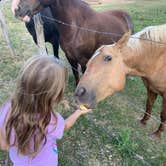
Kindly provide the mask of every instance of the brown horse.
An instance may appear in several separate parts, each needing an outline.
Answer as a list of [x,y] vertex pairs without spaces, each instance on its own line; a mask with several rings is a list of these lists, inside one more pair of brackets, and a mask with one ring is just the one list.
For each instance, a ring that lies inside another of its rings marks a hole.
[[[60,36],[60,45],[62,49],[65,53],[68,60],[72,67],[76,82],[78,82],[79,78],[77,68],[79,63],[80,64],[84,73],[86,64],[93,54],[97,48],[104,44],[111,44],[115,41],[118,41],[123,34],[131,29],[133,32],[133,25],[130,16],[126,12],[117,10],[99,13],[89,7],[86,3],[81,0],[20,0],[18,10],[16,10],[16,16],[23,18],[26,14],[31,16],[38,12],[45,7],[50,6],[53,16],[57,20],[60,20],[60,22],[58,21],[58,28]],[[97,33],[96,31],[109,32],[113,33],[112,35],[108,35],[103,33]],[[94,32],[90,31],[86,29],[91,29],[95,30]],[[76,25],[80,27],[83,27],[83,29],[76,27],[75,26]],[[68,24],[62,24],[66,22]],[[73,26],[69,26],[72,24]]]
[[[96,103],[117,92],[122,90],[125,86],[126,81],[126,77],[129,75],[142,77],[146,87],[147,87],[147,95],[148,95],[146,107],[146,112],[143,117],[141,121],[142,124],[146,124],[147,121],[150,117],[152,107],[156,99],[157,95],[161,95],[163,99],[162,109],[161,114],[161,123],[157,131],[153,133],[154,138],[160,137],[165,127],[166,123],[166,24],[161,26],[148,27],[140,32],[133,35],[131,39],[129,34],[122,37],[116,44],[105,46],[103,46],[97,50],[93,56],[89,61],[87,65],[87,70],[86,70],[77,87],[75,93],[75,97],[78,102],[87,106],[88,107],[94,107]],[[160,43],[156,43],[149,41],[145,40],[135,39],[136,38],[145,38],[151,40],[159,41]],[[161,42],[165,43],[164,45]]]

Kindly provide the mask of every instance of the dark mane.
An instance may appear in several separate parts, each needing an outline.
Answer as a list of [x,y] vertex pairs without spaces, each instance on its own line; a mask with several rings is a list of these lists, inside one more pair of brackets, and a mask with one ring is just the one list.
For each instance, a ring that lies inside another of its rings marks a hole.
[[91,8],[90,7],[88,3],[82,0],[57,0],[57,6],[61,8],[61,7],[66,8],[74,8],[74,11],[72,11],[73,13],[76,9],[77,10],[83,14],[84,12],[86,16],[89,14],[91,15],[93,12],[97,12]]

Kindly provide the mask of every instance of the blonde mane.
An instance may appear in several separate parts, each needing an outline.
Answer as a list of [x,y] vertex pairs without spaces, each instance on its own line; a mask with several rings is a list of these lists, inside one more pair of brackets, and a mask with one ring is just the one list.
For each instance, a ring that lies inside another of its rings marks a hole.
[[[154,26],[150,26],[145,28],[141,31],[133,35],[132,36],[129,40],[127,44],[128,47],[129,45],[129,47],[134,49],[137,48],[137,49],[141,48],[141,42],[146,40],[137,39],[137,38],[141,38],[154,41],[159,42],[166,43],[166,24],[164,24],[162,25]],[[152,42],[152,44],[160,44],[158,43]],[[145,42],[149,42],[151,41],[147,41]]]
[[[127,46],[134,50],[135,51],[140,53],[144,46],[142,46],[143,43],[146,44],[145,42],[150,43],[153,45],[151,46],[161,45],[165,46],[164,45],[164,42],[166,47],[166,24],[162,24],[164,25],[152,26],[150,26],[145,28],[141,31],[137,32],[136,34],[132,35],[128,41]],[[95,52],[91,58],[88,63],[92,61],[95,57],[99,55],[103,47],[108,46],[108,47],[112,47],[116,45],[118,43],[113,43],[115,44],[107,45],[103,45],[98,48]],[[163,43],[163,44],[160,44],[160,42]],[[138,54],[136,55],[140,55],[142,54]],[[144,39],[146,40],[141,40]],[[152,41],[154,42],[151,42]]]

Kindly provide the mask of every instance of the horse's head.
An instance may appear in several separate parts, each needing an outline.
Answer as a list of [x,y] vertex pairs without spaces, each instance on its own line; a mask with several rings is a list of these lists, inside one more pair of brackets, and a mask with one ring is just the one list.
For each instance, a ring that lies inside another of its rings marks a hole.
[[32,17],[35,14],[39,12],[45,7],[46,7],[51,4],[52,0],[19,0],[18,6],[16,10],[15,8],[15,14],[17,18],[22,19],[26,16]]
[[87,65],[87,68],[84,75],[82,77],[75,91],[75,98],[77,103],[79,104],[83,104],[88,107],[93,108],[96,104],[97,103],[102,100],[116,92],[117,92],[123,89],[125,85],[126,79],[126,73],[128,68],[124,65],[122,53],[123,55],[125,52],[121,50],[125,50],[124,47],[126,44],[129,38],[129,34],[125,34],[118,42],[118,43],[111,45],[106,45],[101,47],[97,50],[89,61]]

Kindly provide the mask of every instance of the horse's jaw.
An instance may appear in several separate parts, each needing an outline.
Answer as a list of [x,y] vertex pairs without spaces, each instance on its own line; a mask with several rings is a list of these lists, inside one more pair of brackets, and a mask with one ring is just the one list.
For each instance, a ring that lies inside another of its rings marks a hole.
[[76,90],[74,94],[75,103],[78,105],[83,105],[90,109],[92,109],[96,108],[97,103],[95,94],[94,93],[92,94],[87,94],[84,96],[80,96],[78,95],[77,90]]
[[25,22],[29,22],[32,17],[36,14],[43,10],[44,8],[44,6],[39,2],[41,1],[36,1],[38,2],[34,5],[30,4],[25,4],[22,2],[21,1],[18,5],[18,7],[19,8],[15,9],[15,16],[16,18],[24,21]]
[[95,109],[97,105],[97,104],[96,100],[90,101],[92,102],[86,101],[82,101],[76,97],[74,95],[75,101],[75,103],[78,105],[84,105],[86,108],[91,109]]

